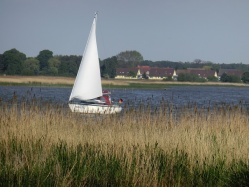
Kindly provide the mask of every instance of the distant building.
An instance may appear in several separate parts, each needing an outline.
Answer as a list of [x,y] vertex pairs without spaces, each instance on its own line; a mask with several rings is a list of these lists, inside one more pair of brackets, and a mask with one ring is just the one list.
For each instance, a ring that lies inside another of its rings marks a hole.
[[187,69],[181,69],[176,71],[177,76],[182,73],[185,74],[191,74],[196,75],[202,78],[206,78],[207,79],[209,77],[218,77],[217,72],[214,70],[209,70],[197,68],[189,68]]
[[[172,68],[162,68],[146,66],[139,66],[135,68],[117,68],[116,71],[116,77],[114,78],[125,79],[142,79],[143,75],[144,75],[149,79],[154,79],[161,80],[168,77],[174,78],[172,77],[176,76],[176,74],[175,70]],[[130,76],[133,74],[137,75],[134,77]],[[131,73],[132,72],[134,73]]]
[[[116,71],[116,77],[114,78],[123,79],[137,79],[138,73],[138,68],[136,67],[134,68],[117,68]],[[132,73],[135,73],[135,77],[131,76]]]
[[225,73],[228,75],[232,75],[237,76],[241,78],[244,72],[244,71],[233,69],[220,69],[218,75],[215,70],[210,70],[199,68],[194,68],[182,69],[174,70],[174,68],[164,68],[145,66],[137,66],[139,67],[127,68],[117,68],[116,71],[116,77],[114,78],[121,79],[141,79],[145,76],[149,79],[159,80],[166,79],[169,77],[175,80],[177,80],[178,75],[182,73],[185,74],[190,74],[197,75],[201,78],[216,77],[219,79],[222,74]]

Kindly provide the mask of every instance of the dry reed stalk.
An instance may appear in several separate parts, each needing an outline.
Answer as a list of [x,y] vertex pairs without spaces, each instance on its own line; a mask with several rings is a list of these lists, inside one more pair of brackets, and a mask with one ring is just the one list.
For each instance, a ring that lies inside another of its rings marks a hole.
[[[193,108],[178,109],[173,112],[172,106],[166,106],[169,108],[153,109],[149,107],[138,110],[134,109],[125,111],[120,115],[100,116],[102,115],[89,116],[80,114],[72,113],[66,108],[59,106],[30,104],[14,105],[1,105],[0,134],[1,140],[10,141],[10,135],[12,135],[18,140],[27,140],[30,144],[36,140],[42,140],[44,153],[42,157],[46,157],[46,150],[49,151],[53,145],[63,141],[72,146],[90,144],[101,148],[101,152],[105,153],[106,156],[113,155],[119,158],[124,158],[129,166],[131,166],[133,156],[131,152],[135,147],[145,151],[149,147],[149,153],[153,152],[152,148],[156,146],[163,150],[165,153],[169,153],[176,149],[182,150],[188,154],[191,164],[195,164],[197,159],[201,163],[211,164],[218,159],[226,158],[227,163],[234,161],[245,160],[249,160],[249,130],[248,113],[242,111],[238,108],[218,108],[211,111],[205,111],[201,109]],[[146,170],[145,162],[154,162],[150,155],[145,152],[143,153],[147,155],[146,160],[141,161],[139,168]],[[142,177],[138,170],[133,176]],[[156,176],[156,173],[150,172],[151,177]],[[174,112],[178,113],[177,117]],[[139,153],[137,157],[139,160]],[[39,157],[34,155],[35,158]]]
[[33,83],[48,84],[52,84],[50,85],[57,84],[73,84],[74,80],[74,78],[68,77],[57,77],[51,76],[53,77],[47,76],[0,76],[0,82],[17,83]]
[[[130,83],[143,84],[151,84],[170,85],[174,84],[175,85],[206,85],[231,86],[241,86],[245,87],[249,86],[248,84],[238,83],[234,83],[214,82],[207,82],[203,83],[189,82],[179,82],[175,81],[167,82],[159,80],[141,80],[121,79],[117,79],[107,80],[103,79],[101,84],[107,85],[111,85],[126,86],[132,84]],[[73,85],[74,81],[75,78],[69,77],[65,77],[45,76],[0,76],[0,82],[9,83],[23,83],[27,84],[31,83],[42,84],[49,84],[53,85],[62,84]]]

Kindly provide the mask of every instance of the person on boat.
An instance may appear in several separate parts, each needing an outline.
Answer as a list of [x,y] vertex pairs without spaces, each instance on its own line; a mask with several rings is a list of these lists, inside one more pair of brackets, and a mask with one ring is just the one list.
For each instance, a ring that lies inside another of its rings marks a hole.
[[123,103],[123,99],[121,97],[118,101],[119,104]]
[[105,100],[105,104],[110,105],[111,105],[111,97],[108,95],[103,95],[103,97]]
[[102,92],[103,96],[102,96],[104,99],[105,100],[105,104],[109,105],[113,104],[112,103],[110,95],[112,93],[108,90],[103,90]]

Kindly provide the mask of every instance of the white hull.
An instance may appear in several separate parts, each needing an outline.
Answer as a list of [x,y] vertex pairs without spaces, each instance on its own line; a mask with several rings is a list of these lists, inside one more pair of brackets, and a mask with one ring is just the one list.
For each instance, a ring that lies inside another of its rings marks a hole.
[[113,114],[120,113],[122,109],[122,107],[118,105],[108,105],[92,104],[88,105],[75,103],[69,103],[69,106],[72,112],[76,112],[88,114]]

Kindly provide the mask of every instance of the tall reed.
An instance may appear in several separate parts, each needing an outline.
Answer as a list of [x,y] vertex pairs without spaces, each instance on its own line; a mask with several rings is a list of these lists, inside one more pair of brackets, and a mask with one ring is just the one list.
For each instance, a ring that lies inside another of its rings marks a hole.
[[115,115],[84,115],[70,112],[67,106],[52,104],[34,100],[17,102],[14,100],[7,103],[0,103],[0,163],[1,167],[0,174],[0,186],[44,186],[48,185],[59,186],[191,186],[218,186],[241,185],[249,183],[249,131],[248,110],[240,106],[217,106],[213,108],[200,108],[195,105],[190,105],[179,108],[173,106],[168,102],[162,102],[160,107],[154,108],[149,104],[144,104],[134,108],[126,107],[123,113]]

